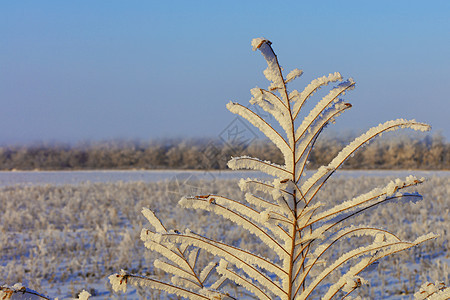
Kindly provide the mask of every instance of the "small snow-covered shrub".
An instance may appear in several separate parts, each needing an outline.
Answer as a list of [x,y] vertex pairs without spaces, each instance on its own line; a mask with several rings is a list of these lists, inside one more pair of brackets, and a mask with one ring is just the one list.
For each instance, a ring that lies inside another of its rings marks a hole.
[[421,287],[419,291],[414,294],[415,299],[420,300],[426,299],[433,300],[446,299],[450,299],[450,288],[446,288],[444,283],[442,282],[437,282],[433,283],[425,282]]
[[[13,299],[18,299],[37,300],[41,299],[50,300],[51,298],[28,288],[27,288],[20,283],[10,286],[4,285],[0,287],[0,299],[4,300]],[[75,300],[87,300],[92,295],[88,292],[83,289]]]
[[[271,83],[268,89],[255,88],[251,90],[253,97],[249,103],[258,105],[278,122],[276,126],[245,106],[231,102],[226,106],[230,111],[246,119],[263,133],[279,148],[284,158],[284,164],[280,165],[246,156],[232,158],[227,165],[232,169],[249,169],[263,172],[274,177],[270,182],[252,178],[242,179],[239,184],[246,202],[214,194],[200,195],[182,198],[179,203],[183,207],[207,211],[221,216],[241,227],[261,241],[259,249],[246,249],[244,235],[238,244],[228,244],[187,229],[183,232],[166,228],[151,210],[145,208],[141,211],[153,227],[142,230],[141,237],[147,248],[160,254],[163,258],[154,261],[154,267],[169,274],[172,282],[166,282],[154,277],[135,275],[123,270],[109,277],[114,290],[125,292],[128,284],[141,285],[191,299],[234,299],[233,288],[244,289],[258,299],[295,299],[345,297],[366,283],[362,276],[364,270],[375,267],[380,259],[395,253],[418,245],[437,236],[431,233],[419,237],[412,241],[405,241],[387,230],[365,225],[356,225],[351,222],[353,217],[383,203],[405,200],[417,201],[423,198],[417,193],[403,190],[421,183],[425,180],[412,176],[393,180],[384,186],[340,202],[332,198],[318,200],[322,187],[341,165],[360,148],[383,133],[401,128],[409,128],[421,131],[430,130],[428,125],[411,120],[398,119],[384,123],[372,128],[349,144],[327,165],[321,167],[310,176],[305,176],[309,156],[320,133],[342,113],[352,106],[339,98],[356,85],[352,79],[343,80],[341,74],[335,73],[313,80],[302,92],[288,91],[287,84],[302,75],[302,70],[295,69],[285,76],[269,41],[261,38],[252,40],[253,50],[260,50],[268,64],[264,74]],[[340,82],[325,95],[300,123],[301,112],[307,100],[322,87],[335,82]],[[203,265],[197,263],[199,255],[207,253],[219,258]]]

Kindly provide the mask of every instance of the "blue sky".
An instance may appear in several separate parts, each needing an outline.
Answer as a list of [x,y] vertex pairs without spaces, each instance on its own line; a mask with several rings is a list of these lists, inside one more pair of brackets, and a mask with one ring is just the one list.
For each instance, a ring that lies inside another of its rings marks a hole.
[[0,9],[0,144],[45,141],[75,142],[84,140],[131,139],[147,139],[167,137],[217,137],[235,117],[224,106],[231,100],[246,104],[251,96],[249,90],[256,86],[264,87],[268,85],[261,72],[267,67],[261,55],[251,50],[250,41],[257,36],[270,39],[282,65],[286,71],[297,68],[303,69],[304,73],[290,88],[300,90],[314,78],[339,70],[344,77],[352,77],[357,83],[357,88],[345,97],[354,107],[338,119],[332,131],[359,132],[384,121],[401,117],[427,122],[433,126],[433,132],[440,132],[450,141],[449,103],[450,64],[450,1],[283,1],[132,1],[1,1]]

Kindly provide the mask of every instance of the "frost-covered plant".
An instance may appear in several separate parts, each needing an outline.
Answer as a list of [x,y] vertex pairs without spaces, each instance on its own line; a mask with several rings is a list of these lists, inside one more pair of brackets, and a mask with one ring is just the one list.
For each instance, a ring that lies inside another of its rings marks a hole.
[[[155,260],[154,266],[172,276],[171,283],[129,273],[125,271],[110,276],[110,280],[115,291],[126,291],[127,284],[143,285],[192,299],[223,299],[231,296],[224,292],[223,285],[227,282],[240,286],[259,299],[305,299],[320,296],[325,300],[338,295],[344,298],[366,282],[361,276],[361,272],[384,257],[412,247],[436,237],[432,232],[413,241],[404,241],[389,231],[349,223],[352,217],[379,204],[400,199],[416,201],[421,199],[420,194],[403,192],[405,188],[417,185],[425,180],[410,176],[404,179],[397,179],[384,186],[337,204],[331,199],[320,202],[318,194],[331,175],[357,150],[382,133],[402,128],[424,131],[431,129],[428,125],[411,120],[398,119],[384,123],[372,128],[350,143],[327,165],[321,167],[308,177],[305,171],[309,156],[320,133],[339,115],[352,106],[339,98],[356,85],[352,79],[343,80],[341,74],[335,73],[313,80],[302,92],[288,91],[287,84],[302,75],[302,70],[295,69],[285,76],[269,41],[263,38],[252,40],[253,50],[260,50],[269,66],[263,73],[271,83],[268,89],[256,88],[251,90],[253,97],[249,103],[258,105],[278,122],[280,129],[247,107],[231,101],[226,108],[246,119],[263,133],[277,146],[284,156],[284,166],[246,156],[232,158],[227,165],[232,169],[249,169],[263,172],[275,177],[270,181],[251,179],[242,179],[239,186],[245,193],[246,203],[217,195],[204,195],[182,198],[179,203],[183,207],[209,211],[232,221],[260,239],[263,245],[275,253],[271,259],[238,246],[211,239],[187,230],[183,233],[166,229],[154,213],[147,209],[142,211],[154,228],[142,230],[141,238],[149,249],[159,252],[166,260]],[[334,82],[340,82],[323,97],[302,121],[298,121],[302,109],[309,98],[322,87]],[[199,270],[195,266],[200,249],[220,258]],[[334,256],[330,255],[341,242],[354,247]]]
[[25,287],[20,283],[16,283],[15,285],[11,286],[6,285],[0,286],[0,299],[10,299],[15,295],[20,295],[24,298],[33,299],[50,299],[50,298],[39,293],[33,290],[29,289]]
[[436,281],[435,283],[431,283],[427,282],[422,285],[419,290],[419,291],[414,294],[415,299],[418,300],[428,299],[431,300],[450,299],[450,288],[445,286],[444,282],[442,282]]
[[[51,298],[28,288],[27,288],[20,283],[17,283],[12,286],[4,285],[0,287],[0,299],[5,300],[12,299],[14,295],[14,299],[43,299],[50,300]],[[92,295],[88,292],[84,290],[73,300],[87,300]]]

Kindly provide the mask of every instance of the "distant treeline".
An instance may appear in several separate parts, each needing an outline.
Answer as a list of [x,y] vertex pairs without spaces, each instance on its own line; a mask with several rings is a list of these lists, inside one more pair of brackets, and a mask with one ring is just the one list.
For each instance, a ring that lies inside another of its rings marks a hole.
[[[47,144],[20,146],[8,146],[0,147],[0,170],[77,170],[100,169],[226,169],[226,164],[231,156],[247,155],[282,164],[282,156],[279,150],[268,141],[256,140],[248,144],[232,145],[216,140],[211,140],[189,139],[191,140],[163,140],[147,142],[116,141],[87,143],[75,145]],[[393,138],[376,140],[360,150],[344,164],[342,168],[353,169],[450,169],[450,145],[439,134],[418,139],[405,136],[397,136]],[[307,168],[312,169],[328,163],[348,142],[330,137],[317,140]]]

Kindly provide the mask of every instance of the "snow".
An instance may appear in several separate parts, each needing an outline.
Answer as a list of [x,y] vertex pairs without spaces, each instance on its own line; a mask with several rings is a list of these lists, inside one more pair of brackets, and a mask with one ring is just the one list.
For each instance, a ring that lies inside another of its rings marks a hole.
[[294,91],[289,95],[289,99],[293,99],[291,100],[294,101],[293,110],[293,116],[296,117],[300,111],[303,105],[307,99],[319,89],[324,86],[332,82],[343,80],[341,74],[337,72],[334,73],[315,79],[300,93],[298,91]]
[[241,275],[239,275],[236,273],[228,269],[228,264],[225,260],[221,260],[217,269],[217,270],[220,274],[225,275],[229,278],[230,278],[236,283],[242,286],[246,287],[246,289],[251,291],[255,294],[254,295],[258,297],[258,299],[265,299],[269,300],[273,298],[268,296],[269,293],[263,289],[257,287],[253,284],[252,283],[250,279],[245,278]]
[[305,133],[308,128],[312,125],[315,120],[319,120],[321,117],[321,115],[326,109],[328,107],[339,100],[338,97],[344,93],[344,92],[353,88],[356,83],[351,79],[340,84],[336,87],[331,90],[327,95],[320,100],[314,108],[310,112],[308,116],[304,119],[302,123],[297,129],[295,135],[296,140],[299,140]]
[[[113,270],[127,269],[140,274],[152,271],[153,261],[160,256],[151,254],[139,239],[142,227],[154,228],[141,213],[142,207],[150,207],[166,225],[176,224],[180,232],[184,231],[180,224],[185,224],[195,232],[233,243],[243,243],[251,250],[259,249],[260,241],[225,220],[176,207],[177,200],[172,201],[167,198],[167,181],[158,181],[161,175],[156,172],[129,171],[125,172],[93,172],[102,182],[88,182],[93,173],[85,172],[86,178],[79,172],[61,172],[57,182],[42,182],[46,177],[52,180],[59,176],[45,177],[48,172],[31,172],[39,181],[26,185],[16,185],[13,179],[5,178],[10,184],[0,188],[0,202],[3,210],[0,216],[1,238],[0,278],[9,286],[21,281],[26,286],[45,294],[62,299],[75,298],[77,294],[70,294],[71,290],[80,291],[84,289],[93,295],[90,299],[110,299],[116,297],[111,291],[107,278]],[[403,177],[405,181],[413,182],[414,178],[405,176],[413,173],[417,178],[426,177],[427,181],[416,188],[425,197],[419,205],[404,203],[383,205],[378,209],[362,215],[358,220],[370,226],[390,228],[403,239],[409,240],[431,230],[441,235],[438,239],[422,244],[419,249],[381,261],[377,269],[363,275],[372,285],[362,287],[362,299],[373,293],[379,298],[388,298],[384,290],[399,294],[405,284],[416,292],[424,281],[447,280],[449,272],[448,265],[448,219],[450,171],[354,171],[340,170],[329,180],[335,180],[324,187],[317,200],[324,204],[323,211],[327,211],[327,206],[330,201],[342,203],[373,186],[386,186],[397,177]],[[239,190],[238,177],[260,177],[262,173],[248,172],[227,173],[224,177],[217,172],[214,180],[205,180],[197,185],[206,187],[208,191],[245,201],[245,193]],[[127,290],[127,299],[140,299],[144,290],[131,287]],[[166,299],[164,294],[153,294],[146,288],[147,298]],[[0,176],[17,176],[15,172],[5,172]],[[402,280],[397,279],[397,269],[402,269]],[[79,178],[81,183],[71,184],[74,177]],[[146,174],[148,181],[141,181],[142,174]],[[198,263],[208,265],[200,256]],[[397,294],[396,299],[409,299]],[[192,172],[202,179],[201,172]],[[121,242],[128,236],[131,242]],[[271,253],[266,253],[267,260],[271,258]],[[265,209],[272,210],[268,204]],[[243,234],[248,237],[242,241]],[[337,185],[339,189],[331,189]]]
[[290,120],[289,114],[289,110],[286,104],[277,96],[271,92],[263,89],[257,88],[252,88],[251,91],[253,97],[250,101],[251,105],[257,104],[265,111],[269,113],[274,117],[284,130],[288,138],[290,148],[293,145],[292,134],[290,134],[292,131],[292,123],[288,120]]
[[267,39],[263,38],[256,38],[251,41],[251,45],[254,52],[255,51],[260,47],[263,42],[267,41]]
[[233,157],[228,163],[228,167],[233,170],[249,169],[257,171],[263,172],[269,175],[280,178],[291,178],[292,174],[286,170],[286,167],[273,163],[269,161],[263,161],[256,158],[251,157],[247,156],[243,156],[239,157]]
[[292,156],[292,151],[287,141],[269,124],[257,114],[246,107],[236,103],[230,102],[227,105],[228,110],[233,113],[237,114],[246,119],[253,125],[257,128],[277,146],[286,158],[287,157]]
[[430,299],[428,300],[437,299],[435,300],[442,299],[449,299],[450,297],[450,288],[445,288],[444,290],[445,285],[444,282],[441,282],[437,281],[434,283],[425,283],[421,286],[420,290],[415,293],[414,295],[416,300]]
[[[0,188],[5,187],[19,185],[23,186],[68,185],[90,184],[101,183],[122,182],[126,183],[131,182],[143,182],[147,183],[165,181],[180,175],[194,175],[197,180],[221,180],[247,178],[269,179],[274,178],[261,172],[241,170],[242,171],[218,170],[121,170],[107,170],[101,171],[93,170],[91,171],[0,171]],[[440,170],[362,170],[338,170],[340,171],[332,176],[360,177],[363,176],[384,177],[388,176],[403,177],[413,173],[418,176],[423,177],[435,176],[444,177],[450,176],[450,171]],[[314,171],[307,171],[307,176],[311,175]]]
[[155,182],[167,180],[183,175],[191,175],[200,180],[216,180],[238,178],[252,176],[265,178],[264,174],[247,171],[213,170],[203,171],[205,170],[103,170],[93,170],[89,171],[0,171],[0,187],[19,185],[35,186],[40,185],[56,185],[94,183],[125,182]]
[[286,77],[285,82],[287,83],[299,77],[303,74],[303,71],[299,69],[295,69],[291,71]]

